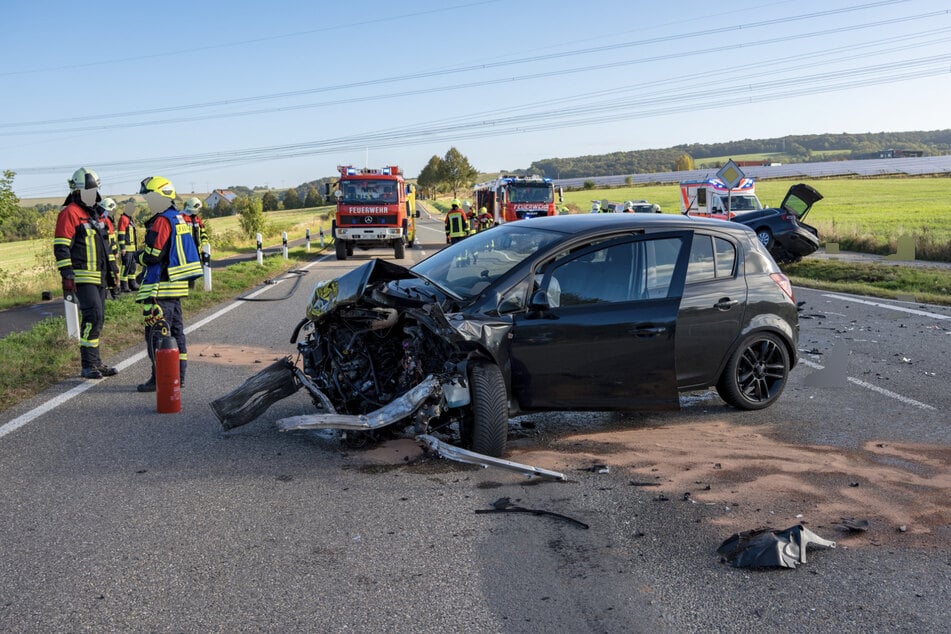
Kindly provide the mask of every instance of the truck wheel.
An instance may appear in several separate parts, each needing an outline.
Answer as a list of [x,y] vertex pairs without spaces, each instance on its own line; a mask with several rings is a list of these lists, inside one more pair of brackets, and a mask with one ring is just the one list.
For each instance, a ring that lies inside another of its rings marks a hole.
[[501,457],[506,445],[508,426],[508,410],[506,389],[502,374],[498,366],[490,362],[476,361],[471,368],[470,380],[472,417],[472,450],[493,457]]
[[339,239],[335,239],[336,260],[346,260],[347,256],[347,248],[344,240]]
[[405,245],[402,238],[399,239],[394,242],[394,258],[400,260],[405,258]]
[[787,382],[790,369],[789,354],[783,341],[773,334],[765,332],[758,332],[751,335],[742,341],[730,358],[716,386],[717,391],[723,400],[741,410],[756,410],[765,408],[772,404],[782,393]]

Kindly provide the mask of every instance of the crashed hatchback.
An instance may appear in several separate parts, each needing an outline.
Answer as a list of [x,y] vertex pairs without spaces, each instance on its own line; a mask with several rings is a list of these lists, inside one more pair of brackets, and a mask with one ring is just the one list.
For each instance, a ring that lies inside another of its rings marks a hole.
[[680,391],[715,387],[724,400],[741,409],[762,409],[778,398],[796,361],[798,322],[791,286],[751,229],[738,224],[669,215],[623,214],[583,215],[531,219],[502,225],[466,238],[408,269],[375,259],[336,279],[319,282],[290,341],[297,345],[298,357],[272,365],[211,405],[226,429],[251,421],[277,400],[305,387],[317,408],[315,413],[278,420],[280,429],[340,429],[348,435],[378,435],[412,426],[417,434],[437,434],[483,455],[498,456],[504,451],[509,417],[522,412],[553,410],[636,410],[678,409]]

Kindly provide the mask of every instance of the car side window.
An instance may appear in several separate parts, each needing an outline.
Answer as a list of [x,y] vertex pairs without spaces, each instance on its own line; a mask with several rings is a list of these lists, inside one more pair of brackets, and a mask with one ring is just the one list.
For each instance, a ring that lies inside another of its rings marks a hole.
[[714,261],[713,239],[712,236],[695,233],[689,258],[686,276],[686,283],[690,283],[712,279],[716,278],[716,271]]
[[716,237],[714,243],[716,254],[716,278],[722,278],[731,277],[734,271],[736,259],[736,251],[734,246],[730,241]]

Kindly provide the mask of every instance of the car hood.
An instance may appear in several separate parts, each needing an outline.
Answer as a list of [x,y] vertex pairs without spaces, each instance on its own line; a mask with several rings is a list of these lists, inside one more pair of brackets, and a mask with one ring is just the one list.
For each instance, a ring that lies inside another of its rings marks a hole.
[[802,183],[793,185],[787,192],[780,207],[785,212],[795,215],[798,220],[803,220],[814,204],[823,198],[819,192],[810,186]]
[[318,282],[315,286],[306,313],[308,319],[317,323],[338,308],[357,303],[369,285],[378,282],[405,279],[415,279],[407,268],[379,259],[374,259],[337,278]]

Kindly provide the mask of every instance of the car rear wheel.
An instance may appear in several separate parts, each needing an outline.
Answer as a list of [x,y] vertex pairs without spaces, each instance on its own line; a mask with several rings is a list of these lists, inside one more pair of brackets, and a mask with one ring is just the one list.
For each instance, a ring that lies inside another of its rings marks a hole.
[[773,245],[774,239],[772,233],[770,229],[766,227],[762,227],[757,230],[757,237],[764,247],[770,249]]
[[500,457],[505,449],[508,427],[508,411],[506,390],[503,376],[498,366],[489,362],[479,361],[472,366],[470,375],[472,408],[472,450],[492,457]]
[[768,407],[780,396],[787,382],[790,369],[789,354],[784,343],[776,335],[764,332],[751,335],[742,341],[729,360],[717,385],[717,391],[727,403],[742,410],[756,410]]

